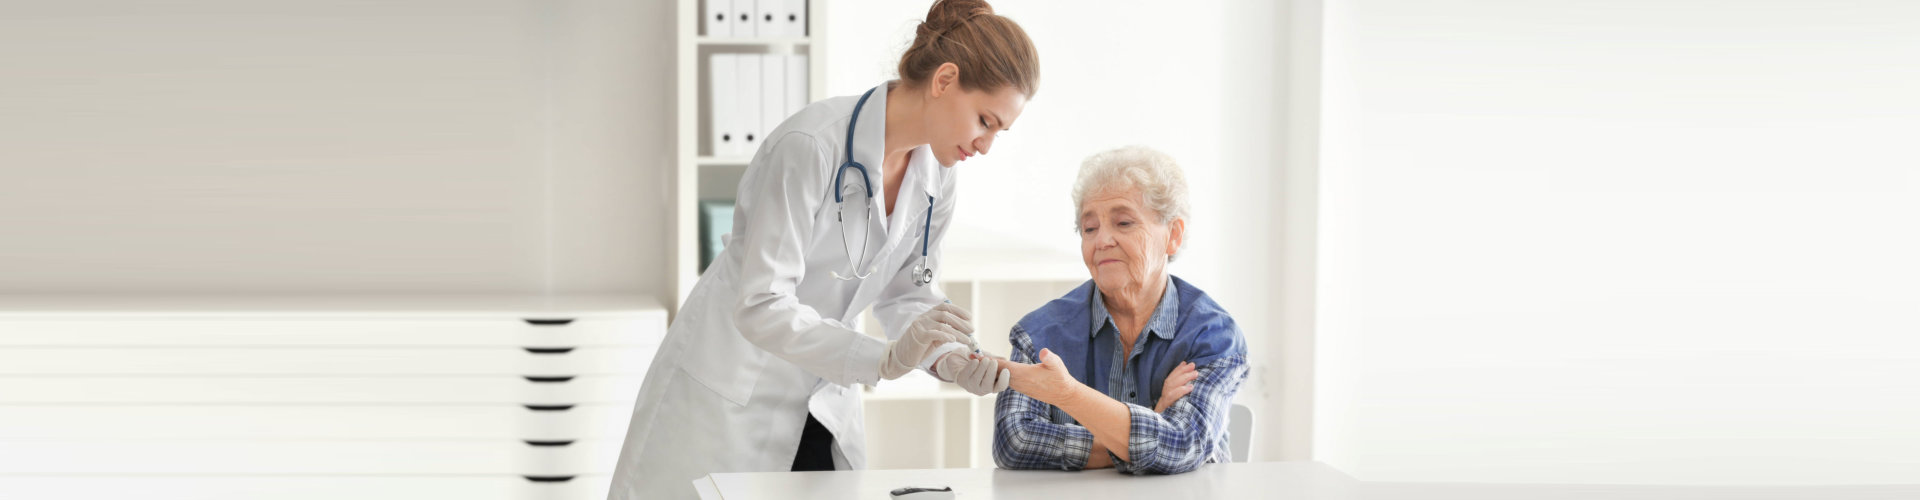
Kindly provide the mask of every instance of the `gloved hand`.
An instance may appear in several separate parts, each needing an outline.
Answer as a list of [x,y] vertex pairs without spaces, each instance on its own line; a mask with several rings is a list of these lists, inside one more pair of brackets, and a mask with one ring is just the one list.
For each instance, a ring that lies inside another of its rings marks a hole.
[[973,345],[971,315],[963,309],[950,303],[944,303],[934,307],[914,321],[900,337],[889,344],[886,356],[881,360],[880,374],[883,379],[896,379],[917,368],[933,349],[945,341]]
[[975,395],[983,395],[1005,391],[1010,384],[1011,374],[1009,370],[1001,368],[997,359],[988,355],[951,353],[941,358],[935,367],[936,373]]

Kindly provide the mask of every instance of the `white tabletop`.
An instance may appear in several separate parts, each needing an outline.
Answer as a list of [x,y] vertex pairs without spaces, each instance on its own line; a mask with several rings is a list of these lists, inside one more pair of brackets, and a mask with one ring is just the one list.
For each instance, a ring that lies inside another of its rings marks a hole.
[[1277,490],[1296,492],[1288,497],[1303,500],[1337,497],[1318,494],[1321,488],[1340,488],[1352,483],[1350,478],[1326,465],[1310,462],[1267,462],[1259,463],[1213,464],[1187,474],[1164,476],[1128,476],[1109,470],[1071,472],[1057,471],[1021,471],[998,469],[948,469],[746,473],[711,474],[694,482],[705,500],[791,499],[804,498],[833,499],[887,499],[891,490],[906,487],[952,487],[955,499],[977,499],[1148,498],[1158,500],[1197,498],[1273,498]]
[[1475,500],[1728,499],[1920,499],[1920,485],[1888,486],[1673,486],[1441,483],[1396,483],[1359,481],[1325,464],[1314,462],[1213,463],[1191,473],[1168,476],[1128,476],[1109,470],[1077,471],[1019,471],[996,469],[946,469],[809,472],[717,473],[693,481],[703,500],[817,499],[888,499],[890,490],[905,487],[952,487],[955,499],[1149,499],[1153,500],[1282,498],[1290,500]]

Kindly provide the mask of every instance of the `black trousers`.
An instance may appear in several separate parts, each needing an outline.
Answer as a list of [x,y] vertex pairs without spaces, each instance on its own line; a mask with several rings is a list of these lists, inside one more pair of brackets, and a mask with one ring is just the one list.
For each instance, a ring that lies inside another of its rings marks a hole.
[[833,435],[809,413],[792,466],[791,471],[827,471],[836,470],[832,454],[834,443]]

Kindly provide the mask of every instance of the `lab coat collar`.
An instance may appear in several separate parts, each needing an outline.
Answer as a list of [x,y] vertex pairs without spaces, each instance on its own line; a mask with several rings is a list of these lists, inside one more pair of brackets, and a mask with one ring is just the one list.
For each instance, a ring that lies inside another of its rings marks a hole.
[[928,197],[934,195],[934,181],[941,167],[932,157],[930,146],[919,146],[909,154],[909,159],[898,195],[903,198],[899,204],[894,206],[894,212],[888,223],[890,242],[897,244],[901,241],[908,240],[916,242],[913,252],[918,255],[917,239],[925,232],[926,211],[931,209]]
[[[866,167],[874,188],[875,211],[873,215],[886,221],[881,227],[885,230],[888,251],[910,238],[918,238],[924,231],[926,211],[931,208],[926,197],[934,193],[934,181],[940,173],[937,169],[942,168],[934,158],[930,147],[924,146],[917,148],[910,154],[906,172],[897,196],[904,198],[898,204],[885,193],[884,168],[887,99],[889,90],[897,81],[887,81],[872,89],[873,94],[861,110],[854,131],[853,158]],[[893,214],[888,217],[886,209],[889,205],[893,207]],[[917,239],[914,253],[918,253]]]

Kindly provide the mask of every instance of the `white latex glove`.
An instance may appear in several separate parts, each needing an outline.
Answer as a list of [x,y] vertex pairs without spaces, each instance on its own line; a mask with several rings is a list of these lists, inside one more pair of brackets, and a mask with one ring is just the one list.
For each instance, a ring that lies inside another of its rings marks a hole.
[[966,355],[955,353],[942,357],[937,364],[936,371],[938,375],[951,378],[953,383],[975,395],[984,395],[1003,391],[1008,388],[1011,378],[1011,371],[1000,367],[998,360],[988,355]]
[[944,303],[934,307],[914,321],[900,337],[889,344],[886,356],[881,360],[880,374],[883,379],[896,379],[915,369],[924,358],[936,347],[945,342],[952,342],[973,345],[971,315],[963,309],[950,303]]

